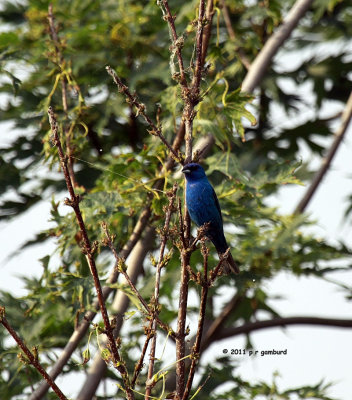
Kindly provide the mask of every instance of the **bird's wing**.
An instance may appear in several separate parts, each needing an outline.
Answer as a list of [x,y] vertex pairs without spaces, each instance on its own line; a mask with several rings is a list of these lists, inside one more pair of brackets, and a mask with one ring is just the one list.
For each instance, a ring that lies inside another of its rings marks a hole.
[[218,211],[220,216],[221,222],[223,222],[222,217],[222,215],[219,202],[216,194],[213,188],[212,189],[212,193],[216,207]]

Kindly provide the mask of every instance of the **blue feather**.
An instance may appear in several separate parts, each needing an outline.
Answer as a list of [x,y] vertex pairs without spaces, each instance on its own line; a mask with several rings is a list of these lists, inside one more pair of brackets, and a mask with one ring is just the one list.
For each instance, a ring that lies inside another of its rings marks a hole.
[[[229,248],[225,238],[223,228],[223,221],[220,207],[218,199],[214,190],[207,178],[204,170],[198,163],[188,163],[182,170],[186,178],[186,202],[188,211],[192,220],[197,226],[201,226],[209,222],[209,227],[206,233],[206,235],[213,243],[220,256],[222,254]],[[238,268],[230,253],[227,261],[232,272],[238,273],[239,272]]]

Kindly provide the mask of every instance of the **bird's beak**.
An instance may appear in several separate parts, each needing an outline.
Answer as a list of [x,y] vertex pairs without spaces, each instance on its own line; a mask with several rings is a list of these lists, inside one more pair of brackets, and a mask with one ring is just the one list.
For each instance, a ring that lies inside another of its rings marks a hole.
[[189,169],[185,167],[182,169],[182,173],[186,174],[191,172],[190,169]]

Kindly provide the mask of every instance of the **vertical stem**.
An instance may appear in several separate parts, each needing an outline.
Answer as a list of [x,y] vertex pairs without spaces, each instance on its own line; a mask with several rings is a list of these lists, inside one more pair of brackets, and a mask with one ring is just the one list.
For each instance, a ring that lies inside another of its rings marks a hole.
[[194,93],[198,96],[199,95],[199,89],[203,66],[202,60],[203,60],[202,54],[203,50],[203,30],[204,24],[205,4],[205,0],[200,0],[199,5],[199,9],[198,22],[196,40],[196,60],[195,71],[193,81],[193,89],[198,93]]
[[202,286],[200,306],[197,331],[196,338],[194,345],[192,349],[191,358],[192,360],[186,387],[183,394],[182,400],[187,400],[191,389],[199,357],[201,342],[204,325],[205,315],[209,285],[209,281],[207,276],[208,272],[208,250],[203,242],[202,251],[204,259],[204,277],[202,282]]
[[[188,248],[183,248],[181,256],[181,277],[178,318],[177,323],[176,346],[176,399],[181,399],[184,393],[185,387],[185,362],[184,360],[186,348],[185,343],[185,335],[188,294],[189,273],[187,268],[190,261],[191,252],[189,251],[191,223],[185,200],[185,231],[185,243]],[[183,115],[183,119],[185,124],[185,163],[192,162],[192,140],[193,120],[195,116],[194,108],[199,101],[199,92],[202,70],[203,66],[202,61],[203,28],[205,8],[205,0],[200,0],[199,5],[199,9],[198,24],[196,38],[196,63],[194,76],[192,82],[191,93],[185,99],[185,106]]]
[[159,302],[158,303],[159,295],[161,273],[161,270],[164,265],[164,255],[166,244],[169,234],[169,228],[171,216],[174,209],[174,201],[176,193],[177,187],[175,183],[172,190],[172,191],[168,193],[169,197],[169,203],[167,209],[165,221],[163,229],[159,258],[157,266],[155,282],[154,299],[154,312],[152,326],[153,337],[152,340],[150,354],[150,360],[148,370],[147,382],[145,396],[145,400],[149,400],[150,396],[153,382],[151,381],[153,376],[156,346],[157,333],[156,330],[156,317],[158,316],[159,308],[158,310]]
[[[190,230],[191,224],[190,217],[188,213],[185,198],[184,199],[185,208],[184,229],[184,242],[181,255],[181,279],[179,299],[179,309],[177,322],[176,345],[176,398],[177,400],[181,399],[184,391],[185,383],[185,362],[184,360],[186,347],[185,344],[185,333],[187,309],[189,273],[187,268],[189,264],[191,254],[188,249],[190,242]],[[191,135],[192,123],[188,120],[185,121],[186,139],[186,160],[190,160],[192,156],[192,133]]]
[[[61,49],[61,42],[55,24],[55,18],[53,12],[53,5],[49,3],[48,12],[48,18],[50,31],[50,35],[54,45],[57,60],[56,61],[60,67],[61,73],[60,82],[61,80],[62,103],[66,121],[68,121],[68,111],[67,88],[67,80],[66,76],[62,73],[65,66],[65,61]],[[67,167],[74,187],[79,187],[74,173],[73,164],[72,154],[71,137],[70,129],[66,126],[64,129],[66,140],[66,150],[68,158],[67,161]]]
[[193,111],[191,106],[187,105],[185,108],[185,113],[184,111],[185,117],[185,162],[186,164],[192,161],[192,140],[193,118]]
[[187,270],[187,266],[189,263],[190,257],[190,253],[184,248],[182,255],[182,264],[180,292],[179,303],[179,308],[177,325],[176,344],[176,357],[177,361],[176,368],[176,399],[181,399],[184,392],[185,382],[185,362],[183,359],[185,356],[185,336],[186,316],[187,310],[188,292],[188,288],[189,274]]

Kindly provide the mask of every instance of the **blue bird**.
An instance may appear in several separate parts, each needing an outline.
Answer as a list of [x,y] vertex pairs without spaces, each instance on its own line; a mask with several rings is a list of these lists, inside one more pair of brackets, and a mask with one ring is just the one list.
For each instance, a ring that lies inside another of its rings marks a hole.
[[[198,163],[188,163],[183,167],[182,171],[185,175],[186,179],[186,203],[188,211],[192,221],[198,226],[202,226],[206,223],[210,223],[205,235],[212,241],[220,257],[229,247],[224,236],[222,215],[218,199],[214,190],[207,178],[204,169]],[[226,273],[232,272],[239,273],[239,269],[232,257],[231,253],[228,253]]]

